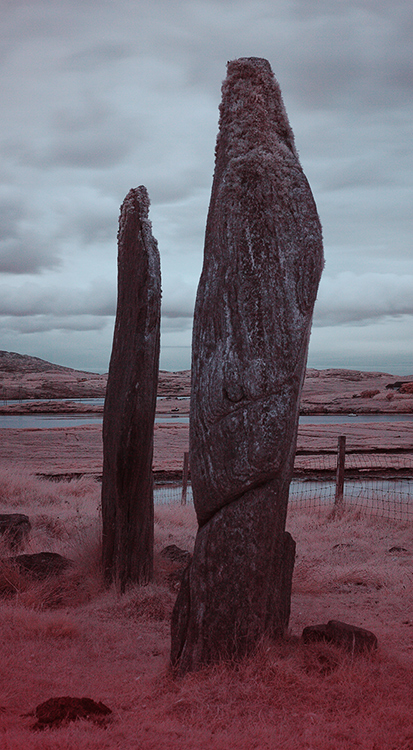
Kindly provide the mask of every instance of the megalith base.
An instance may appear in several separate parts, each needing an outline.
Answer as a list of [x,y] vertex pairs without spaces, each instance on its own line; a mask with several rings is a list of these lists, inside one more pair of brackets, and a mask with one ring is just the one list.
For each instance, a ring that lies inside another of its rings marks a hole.
[[181,674],[224,659],[239,658],[253,649],[264,635],[279,637],[283,635],[289,623],[292,578],[295,556],[295,543],[290,534],[284,531],[284,518],[278,518],[274,511],[277,495],[275,487],[270,484],[247,492],[239,499],[222,509],[199,529],[196,540],[193,560],[185,572],[172,617],[171,663],[176,672]]

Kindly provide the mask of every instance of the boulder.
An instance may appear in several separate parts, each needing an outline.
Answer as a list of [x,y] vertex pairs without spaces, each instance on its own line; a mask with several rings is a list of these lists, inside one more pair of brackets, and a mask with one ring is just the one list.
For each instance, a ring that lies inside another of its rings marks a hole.
[[57,553],[47,552],[39,552],[41,553],[23,554],[7,558],[3,558],[1,562],[14,565],[23,573],[29,575],[35,579],[39,580],[43,580],[47,578],[60,575],[73,566],[73,562]]
[[40,730],[62,726],[79,719],[89,720],[99,724],[105,723],[112,712],[108,707],[101,702],[96,702],[90,698],[84,697],[81,698],[64,696],[60,697],[52,698],[38,705],[34,711],[37,721],[32,728],[36,730]]
[[335,620],[331,620],[326,624],[321,624],[312,626],[308,626],[303,630],[302,637],[304,643],[325,642],[341,647],[354,654],[373,651],[377,649],[378,645],[377,637],[372,632],[359,627]]

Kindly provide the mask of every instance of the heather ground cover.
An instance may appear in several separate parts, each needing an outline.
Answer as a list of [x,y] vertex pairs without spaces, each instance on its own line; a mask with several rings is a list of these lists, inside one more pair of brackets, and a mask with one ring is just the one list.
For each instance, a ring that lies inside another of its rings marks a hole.
[[[60,578],[34,582],[3,566],[0,578],[0,630],[2,661],[0,684],[0,747],[5,750],[176,750],[208,749],[309,750],[410,750],[413,746],[413,668],[412,540],[410,525],[348,513],[339,518],[298,509],[290,512],[287,527],[298,541],[289,636],[281,643],[262,642],[255,653],[239,664],[221,664],[175,681],[168,668],[170,614],[176,594],[176,565],[162,556],[161,550],[171,543],[190,550],[197,529],[192,506],[157,506],[156,511],[155,581],[146,587],[132,586],[123,597],[103,588],[100,567],[100,485],[90,478],[58,483],[36,479],[27,473],[0,472],[0,512],[28,513],[33,527],[24,552],[53,551],[69,557],[75,565]],[[303,626],[337,618],[375,631],[380,645],[375,656],[355,658],[329,645],[304,646],[300,639]],[[32,731],[34,707],[50,697],[66,696],[90,697],[110,707],[113,712],[105,727],[82,721],[39,732]],[[3,545],[0,557],[7,557],[11,552]]]

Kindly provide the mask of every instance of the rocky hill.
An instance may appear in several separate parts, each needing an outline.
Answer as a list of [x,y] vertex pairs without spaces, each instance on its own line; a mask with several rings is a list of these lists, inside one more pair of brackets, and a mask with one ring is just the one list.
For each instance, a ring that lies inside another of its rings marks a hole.
[[[29,399],[57,399],[105,397],[107,375],[78,370],[54,364],[39,358],[20,354],[14,352],[0,351],[0,400]],[[160,371],[159,378],[158,393],[162,396],[190,396],[190,371],[172,372]]]
[[104,397],[105,393],[107,376],[94,373],[85,372],[54,364],[38,358],[12,352],[0,351],[0,400],[12,399],[79,398]]
[[51,363],[40,358],[27,355],[23,355],[15,352],[0,351],[0,374],[7,373],[35,373],[44,372],[75,372],[74,368],[69,368]]
[[[399,378],[388,373],[359,371],[344,369],[330,369],[322,370],[308,369],[301,399],[301,414],[328,414],[353,413],[357,414],[380,413],[413,413],[413,377]],[[2,351],[0,355],[0,400],[21,399],[59,399],[104,397],[108,375],[80,371],[47,362],[39,358]],[[159,371],[158,395],[168,397],[190,397],[190,370],[175,372]],[[185,402],[169,405],[175,412],[187,413]]]

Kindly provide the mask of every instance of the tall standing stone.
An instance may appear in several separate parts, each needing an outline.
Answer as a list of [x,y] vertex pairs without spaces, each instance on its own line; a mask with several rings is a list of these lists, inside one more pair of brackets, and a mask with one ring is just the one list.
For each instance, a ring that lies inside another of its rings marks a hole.
[[205,240],[204,263],[196,300],[193,335],[190,441],[192,489],[199,526],[192,563],[184,578],[173,613],[171,662],[180,674],[225,657],[238,657],[250,650],[264,634],[281,635],[288,624],[295,543],[285,529],[288,496],[296,446],[300,393],[304,379],[313,308],[323,264],[321,228],[313,196],[300,164],[279,88],[266,59],[242,58],[228,63],[228,75],[223,85],[215,169]]
[[153,455],[153,436],[159,363],[161,286],[159,253],[156,241],[152,235],[148,214],[150,205],[146,188],[141,186],[128,192],[121,208],[118,237],[118,300],[112,352],[110,363],[103,421],[103,471],[102,486],[103,564],[107,583],[115,579],[122,592],[128,582],[147,583],[153,576],[153,529],[154,525],[152,459]]

